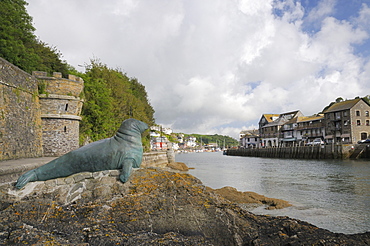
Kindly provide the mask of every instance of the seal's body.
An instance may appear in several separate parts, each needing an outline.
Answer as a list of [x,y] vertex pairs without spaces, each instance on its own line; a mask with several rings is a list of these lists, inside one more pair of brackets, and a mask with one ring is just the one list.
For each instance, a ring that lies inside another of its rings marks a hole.
[[43,181],[60,177],[64,177],[81,172],[93,172],[107,170],[122,169],[120,180],[125,183],[131,174],[132,167],[139,168],[142,161],[143,149],[141,141],[141,134],[149,127],[146,123],[133,119],[128,119],[123,122],[115,136],[110,138],[97,141],[70,152],[42,166],[27,172],[19,178],[15,186],[20,189],[26,185],[29,181]]

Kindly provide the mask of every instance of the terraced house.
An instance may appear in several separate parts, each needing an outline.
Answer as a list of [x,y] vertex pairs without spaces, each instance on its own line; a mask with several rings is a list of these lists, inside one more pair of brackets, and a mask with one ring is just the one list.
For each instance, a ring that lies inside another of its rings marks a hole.
[[304,115],[299,111],[294,111],[281,114],[264,114],[261,118],[259,122],[259,129],[261,144],[262,147],[277,147],[281,145],[280,142],[284,140],[289,141],[295,141],[296,139],[290,132],[294,130],[288,123],[293,119]]
[[[359,141],[370,138],[370,105],[362,98],[357,98],[352,100],[338,101],[328,106],[322,113],[311,116],[304,116],[299,110],[281,114],[263,114],[259,122],[259,143],[256,147],[278,147],[311,144],[314,139],[324,140],[328,144],[334,143],[355,144]],[[241,139],[241,143],[246,142]]]
[[327,136],[326,134],[325,138],[328,143],[334,142],[351,143],[356,143],[361,140],[369,139],[370,131],[370,107],[361,97],[356,99],[343,101],[334,104],[324,111],[325,119],[325,125]]

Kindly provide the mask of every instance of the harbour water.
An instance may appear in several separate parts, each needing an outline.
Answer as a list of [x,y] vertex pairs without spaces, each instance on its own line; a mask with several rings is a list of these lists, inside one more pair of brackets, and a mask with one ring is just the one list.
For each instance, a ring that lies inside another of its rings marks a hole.
[[322,228],[335,232],[348,234],[359,233],[370,231],[370,161],[336,160],[312,160],[276,159],[249,157],[226,156],[219,152],[198,153],[176,154],[176,161],[185,163],[190,167],[194,167],[188,172],[201,180],[203,184],[212,188],[221,188],[225,186],[230,186],[242,191],[252,191],[268,197],[283,199],[290,202],[294,206],[278,210],[265,210],[262,206],[251,211],[256,214],[266,214],[276,216],[286,216],[305,221]]

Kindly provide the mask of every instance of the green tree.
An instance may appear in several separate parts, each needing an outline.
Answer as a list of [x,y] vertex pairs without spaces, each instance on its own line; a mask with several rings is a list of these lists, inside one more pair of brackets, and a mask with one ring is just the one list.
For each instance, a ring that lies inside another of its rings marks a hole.
[[25,7],[28,4],[22,0],[0,0],[0,56],[12,63],[27,71],[29,69],[36,68],[36,65],[39,61],[39,57],[33,52],[29,52],[29,48],[34,43],[35,37],[34,33],[35,29],[32,25],[32,18],[28,14]]
[[[85,82],[84,94],[85,98],[85,103],[83,107],[82,114],[83,119],[81,124],[80,133],[80,140],[83,142],[88,137],[93,141],[113,136],[123,120],[130,118],[135,118],[144,122],[150,125],[154,124],[154,111],[148,100],[145,88],[137,79],[131,78],[118,69],[113,69],[102,63],[98,60],[91,60],[91,63],[86,68],[87,70],[85,74],[81,75]],[[149,147],[149,134],[145,133],[143,140],[144,146]]]
[[43,42],[39,40],[36,40],[32,47],[32,48],[35,52],[40,58],[39,62],[37,66],[37,70],[42,71],[44,71],[50,74],[54,72],[61,72],[65,78],[70,72],[70,69],[74,70],[68,65],[66,61],[62,61],[61,59],[62,55],[60,51],[58,51],[56,47],[49,46],[48,44]]
[[61,54],[56,49],[55,47],[49,47],[47,44],[37,40],[34,34],[35,29],[32,24],[32,18],[26,11],[27,2],[23,0],[0,0],[0,56],[29,73],[36,70],[50,72],[61,72],[65,75],[68,70],[67,63],[60,60]]
[[86,76],[82,76],[84,80],[84,90],[85,102],[82,109],[82,120],[80,126],[80,138],[82,142],[87,139],[95,141],[101,139],[105,138],[110,137],[115,133],[116,127],[114,120],[114,111],[113,100],[111,90],[107,86],[107,82],[102,79],[97,78],[93,78]]
[[337,103],[342,102],[345,100],[341,97],[338,97],[335,101]]

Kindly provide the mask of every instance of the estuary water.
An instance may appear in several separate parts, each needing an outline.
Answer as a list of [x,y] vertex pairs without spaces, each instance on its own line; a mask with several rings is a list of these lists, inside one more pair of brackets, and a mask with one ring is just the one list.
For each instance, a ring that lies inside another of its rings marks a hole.
[[251,211],[256,214],[266,214],[276,216],[286,216],[305,221],[322,228],[335,232],[348,234],[359,233],[370,231],[370,161],[338,160],[309,160],[287,159],[277,159],[250,157],[223,156],[222,152],[205,152],[203,153],[196,153],[176,154],[176,161],[183,162],[194,169],[189,170],[190,174],[200,179],[204,185],[214,188],[221,188],[225,186],[230,186],[242,191],[252,191],[268,197],[282,199],[290,202],[294,206],[278,210],[265,210],[262,206]]

